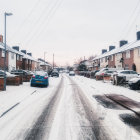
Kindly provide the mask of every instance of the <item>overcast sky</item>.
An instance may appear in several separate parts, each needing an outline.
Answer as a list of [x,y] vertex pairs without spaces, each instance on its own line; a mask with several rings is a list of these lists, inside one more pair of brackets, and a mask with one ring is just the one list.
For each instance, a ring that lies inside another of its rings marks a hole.
[[3,34],[4,26],[4,12],[12,12],[13,16],[7,18],[7,44],[11,46],[16,45],[20,46],[20,49],[25,49],[29,52],[31,52],[35,58],[44,58],[44,52],[46,52],[46,60],[52,62],[53,52],[55,55],[55,62],[60,65],[65,65],[66,63],[73,64],[73,62],[81,57],[84,58],[84,55],[87,59],[91,55],[100,54],[102,49],[106,48],[107,50],[109,45],[114,45],[118,48],[118,43],[121,39],[125,39],[130,42],[136,40],[136,30],[140,30],[140,4],[139,0],[0,0],[0,34]]

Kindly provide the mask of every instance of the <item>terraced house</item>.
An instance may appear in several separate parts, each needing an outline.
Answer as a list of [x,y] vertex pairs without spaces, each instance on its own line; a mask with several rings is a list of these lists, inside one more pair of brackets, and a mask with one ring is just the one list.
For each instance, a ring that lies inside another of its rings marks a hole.
[[[129,42],[125,40],[121,40],[120,42],[120,46],[116,48],[114,47],[116,46],[111,46],[109,47],[109,51],[104,50],[103,48],[102,53],[102,54],[98,56],[93,59],[93,65],[94,69],[99,69],[107,67],[110,68],[127,69],[137,71],[139,74],[140,72],[140,31],[138,32],[137,33],[137,38],[134,42],[128,43]],[[97,64],[98,62],[98,66]]]
[[[31,70],[33,71],[37,69],[37,65],[38,61],[37,60],[33,58],[31,53],[27,53],[26,50],[21,50],[20,52],[19,47],[20,46],[13,46],[12,48],[7,45],[6,48],[6,70],[9,71],[19,69],[27,70]],[[4,63],[5,53],[4,48],[3,37],[4,36],[0,35],[0,69],[4,69]]]

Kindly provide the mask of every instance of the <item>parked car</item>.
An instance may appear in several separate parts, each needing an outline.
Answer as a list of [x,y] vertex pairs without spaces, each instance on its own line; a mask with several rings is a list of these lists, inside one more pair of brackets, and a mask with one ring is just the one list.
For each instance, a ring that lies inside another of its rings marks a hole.
[[102,69],[98,72],[95,74],[96,80],[103,80],[104,74],[108,71],[109,72],[113,71],[117,71],[117,69],[115,68],[104,68]]
[[69,76],[75,76],[75,72],[74,71],[70,71],[69,74]]
[[140,89],[140,77],[136,77],[138,78],[133,78],[128,81],[128,84],[131,89],[136,90]]
[[11,74],[20,75],[32,75],[34,73],[29,72],[31,71],[25,70],[13,70],[12,69]]
[[[6,71],[6,77],[15,77],[17,76]],[[2,70],[0,70],[0,77],[4,77],[4,71]]]
[[46,88],[49,84],[49,78],[47,72],[41,71],[36,71],[34,75],[32,77],[30,83],[31,86],[38,86],[36,85],[42,86],[46,86]]
[[95,71],[91,71],[91,78],[95,78],[95,74],[100,71],[98,70],[93,70]]
[[53,71],[51,74],[51,77],[59,77],[59,73],[57,71]]
[[126,77],[126,81],[129,81],[130,79],[138,77],[138,73],[136,71],[130,70],[120,70],[122,71],[117,71],[114,73],[112,74],[120,77],[124,77],[122,76]]

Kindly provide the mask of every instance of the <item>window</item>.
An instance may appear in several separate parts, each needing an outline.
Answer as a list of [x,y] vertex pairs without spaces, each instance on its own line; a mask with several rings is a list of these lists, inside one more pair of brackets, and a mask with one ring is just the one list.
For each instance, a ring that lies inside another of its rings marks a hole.
[[108,58],[109,57],[105,57],[105,62],[107,62]]
[[99,62],[103,62],[103,58],[99,59],[102,61]]
[[20,61],[22,61],[22,56],[18,56],[20,57]]
[[129,65],[127,64],[125,64],[125,70],[128,70],[129,69]]
[[21,59],[20,58],[19,54],[18,56],[17,54],[17,60]]
[[138,73],[134,71],[130,71],[130,74],[136,74]]
[[121,57],[121,53],[118,53],[117,56],[117,60],[120,61]]
[[127,51],[126,52],[126,58],[130,58],[130,50],[129,50]]
[[2,57],[5,57],[5,52],[6,51],[2,50]]
[[14,53],[11,52],[11,59],[14,59]]
[[130,71],[123,71],[120,73],[126,74],[130,74]]
[[110,58],[111,61],[113,61],[113,55],[111,55]]
[[138,56],[140,56],[140,46],[138,49]]

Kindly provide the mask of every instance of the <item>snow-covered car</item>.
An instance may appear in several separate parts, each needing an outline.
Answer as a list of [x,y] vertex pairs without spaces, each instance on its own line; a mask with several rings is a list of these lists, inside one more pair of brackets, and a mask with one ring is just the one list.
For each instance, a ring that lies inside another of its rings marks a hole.
[[137,78],[138,77],[138,73],[136,71],[130,70],[119,70],[121,71],[117,71],[113,73],[113,78],[114,76],[121,77],[125,77],[125,80],[128,81],[133,78]]
[[13,70],[12,69],[11,74],[20,75],[32,75],[34,74],[30,71],[26,70]]
[[99,76],[97,77],[103,77],[106,72],[106,75],[108,70],[108,72],[111,71],[109,72],[114,71],[114,72],[118,70],[115,68],[104,68],[102,69],[98,72],[95,74],[95,77]]
[[[6,77],[15,77],[17,76],[6,71]],[[4,76],[4,71],[2,70],[0,70],[0,76],[4,77],[2,76]]]
[[75,76],[75,72],[74,71],[70,71],[69,74],[69,76]]
[[140,77],[135,77],[137,78],[133,78],[128,81],[128,84],[131,89],[135,90],[140,89]]

